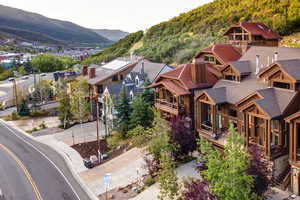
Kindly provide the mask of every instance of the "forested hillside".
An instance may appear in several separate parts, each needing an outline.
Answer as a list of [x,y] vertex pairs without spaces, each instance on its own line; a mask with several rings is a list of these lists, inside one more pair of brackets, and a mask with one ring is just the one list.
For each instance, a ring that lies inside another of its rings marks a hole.
[[[148,29],[137,45],[133,45],[127,47],[122,46],[122,42],[114,44],[112,48],[121,50],[124,55],[129,53],[133,46],[136,46],[134,52],[154,61],[172,63],[184,63],[191,59],[197,51],[211,44],[216,40],[222,39],[223,32],[231,25],[241,20],[259,21],[264,23],[283,36],[291,34],[300,31],[300,0],[216,0],[211,3],[206,4],[172,19],[154,26]],[[98,62],[105,58],[114,58],[117,54],[110,54],[111,50],[108,47],[97,59]],[[127,37],[132,37],[132,34]],[[122,39],[126,40],[127,38]]]
[[109,46],[113,42],[106,38],[97,34],[89,29],[80,26],[70,22],[53,19],[37,14],[10,7],[0,5],[0,33],[8,34],[16,37],[26,41],[38,42],[50,44],[72,44],[76,45],[81,44],[96,45],[103,47]]

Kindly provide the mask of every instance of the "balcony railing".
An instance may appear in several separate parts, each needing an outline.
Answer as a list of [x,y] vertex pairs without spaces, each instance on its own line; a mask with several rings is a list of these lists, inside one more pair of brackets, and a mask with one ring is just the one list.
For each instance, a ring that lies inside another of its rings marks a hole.
[[155,103],[162,105],[167,106],[174,109],[178,109],[178,105],[175,103],[168,102],[167,100],[163,99],[157,99],[156,98]]
[[157,108],[164,111],[165,112],[170,113],[174,115],[178,115],[181,111],[180,112],[180,107],[176,104],[178,103],[173,103],[168,101],[164,99],[157,99],[156,98],[155,103],[156,108]]

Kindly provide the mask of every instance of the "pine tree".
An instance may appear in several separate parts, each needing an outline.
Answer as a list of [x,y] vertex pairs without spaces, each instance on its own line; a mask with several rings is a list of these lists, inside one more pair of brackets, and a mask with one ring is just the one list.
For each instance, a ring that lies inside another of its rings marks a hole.
[[116,117],[116,128],[119,133],[120,133],[124,138],[129,130],[130,115],[131,109],[129,102],[129,99],[127,95],[126,89],[127,88],[123,87],[120,94],[120,100],[117,104],[116,108],[117,112]]
[[145,101],[143,97],[139,95],[133,100],[132,107],[132,112],[130,115],[130,129],[132,129],[138,126],[138,125],[142,126],[146,128],[150,126],[153,120],[153,112],[148,103],[146,102]]
[[227,142],[224,151],[224,155],[222,155],[211,147],[207,142],[201,141],[201,151],[206,154],[207,164],[208,169],[203,172],[206,179],[212,187],[212,191],[219,199],[226,200],[231,200],[235,199],[242,200],[249,200],[256,199],[256,195],[253,194],[251,189],[253,185],[253,177],[247,174],[249,156],[244,146],[244,141],[243,137],[238,134],[234,128],[232,123],[230,124],[229,133],[227,138]]
[[177,177],[176,168],[175,164],[166,151],[161,153],[160,161],[160,165],[161,169],[159,171],[159,178],[158,178],[160,193],[159,195],[159,199],[164,200],[174,200],[178,198],[179,190],[179,186],[177,182]]
[[151,83],[147,78],[144,84],[144,88],[145,87],[143,92],[142,95],[143,98],[145,102],[151,106],[154,106],[154,93],[153,89],[147,88]]

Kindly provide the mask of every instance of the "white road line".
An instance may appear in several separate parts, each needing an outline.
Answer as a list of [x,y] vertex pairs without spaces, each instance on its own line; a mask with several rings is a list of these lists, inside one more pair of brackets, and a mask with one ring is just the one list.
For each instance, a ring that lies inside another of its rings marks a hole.
[[60,169],[56,166],[54,162],[49,159],[46,155],[37,148],[34,145],[27,141],[23,138],[14,132],[14,130],[13,130],[8,126],[4,123],[2,121],[1,124],[3,125],[16,136],[30,146],[43,156],[53,165],[62,176],[65,180],[75,195],[78,200],[80,200],[80,199],[79,195],[78,195],[73,187],[65,176]]

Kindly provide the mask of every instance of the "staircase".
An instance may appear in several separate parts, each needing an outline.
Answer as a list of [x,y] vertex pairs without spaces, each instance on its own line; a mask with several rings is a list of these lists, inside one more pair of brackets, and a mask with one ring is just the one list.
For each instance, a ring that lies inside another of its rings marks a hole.
[[279,186],[282,190],[286,190],[286,188],[290,185],[291,179],[291,169],[290,164],[278,177],[274,178],[273,179],[272,181],[275,186]]

